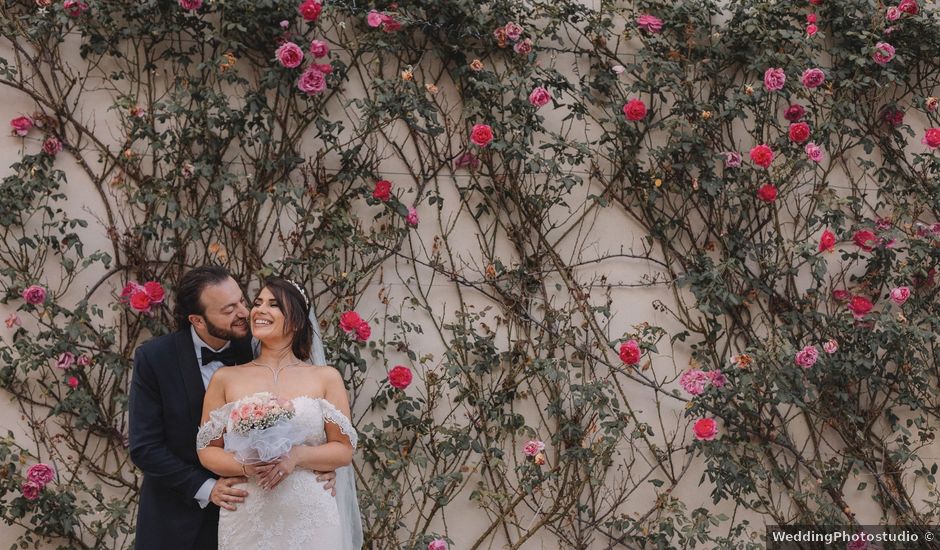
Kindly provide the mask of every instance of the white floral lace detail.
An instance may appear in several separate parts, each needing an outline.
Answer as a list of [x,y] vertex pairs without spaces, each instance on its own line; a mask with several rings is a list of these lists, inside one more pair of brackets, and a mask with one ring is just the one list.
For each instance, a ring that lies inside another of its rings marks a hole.
[[209,419],[199,429],[196,440],[197,450],[204,449],[214,440],[222,436],[226,428],[231,411],[237,402],[232,402],[224,405],[214,410],[209,412]]
[[358,435],[349,418],[345,416],[342,412],[329,401],[323,398],[312,398],[306,397],[304,398],[316,400],[320,403],[323,420],[328,421],[338,426],[341,432],[348,437],[353,448],[357,448],[358,439]]

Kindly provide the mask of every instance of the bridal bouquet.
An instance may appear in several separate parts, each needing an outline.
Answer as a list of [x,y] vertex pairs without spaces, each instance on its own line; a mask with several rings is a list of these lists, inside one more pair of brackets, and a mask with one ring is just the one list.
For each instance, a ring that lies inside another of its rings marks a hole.
[[255,464],[272,461],[288,453],[293,446],[303,442],[305,438],[305,430],[294,421],[295,411],[290,401],[278,398],[267,392],[261,392],[239,400],[232,409],[230,415],[230,428],[225,438],[225,449],[235,453],[236,460],[243,464]]

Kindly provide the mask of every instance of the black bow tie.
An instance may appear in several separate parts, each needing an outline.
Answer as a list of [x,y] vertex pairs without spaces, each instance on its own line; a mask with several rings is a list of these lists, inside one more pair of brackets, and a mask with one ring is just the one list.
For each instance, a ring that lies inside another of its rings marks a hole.
[[235,352],[231,345],[222,351],[216,352],[207,347],[201,347],[201,364],[204,366],[215,361],[221,362],[225,365],[230,366],[236,364],[237,360]]

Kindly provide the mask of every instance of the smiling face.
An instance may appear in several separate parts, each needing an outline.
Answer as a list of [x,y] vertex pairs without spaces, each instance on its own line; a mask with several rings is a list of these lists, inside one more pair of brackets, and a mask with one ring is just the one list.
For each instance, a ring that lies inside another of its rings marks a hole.
[[247,321],[248,312],[243,294],[237,282],[230,277],[217,284],[208,284],[199,295],[199,303],[201,307],[202,313],[189,315],[189,320],[201,338],[206,342],[217,347],[219,343],[247,336],[249,329]]
[[249,317],[252,335],[259,340],[266,342],[270,342],[285,338],[290,339],[282,306],[268,287],[261,289],[253,304]]

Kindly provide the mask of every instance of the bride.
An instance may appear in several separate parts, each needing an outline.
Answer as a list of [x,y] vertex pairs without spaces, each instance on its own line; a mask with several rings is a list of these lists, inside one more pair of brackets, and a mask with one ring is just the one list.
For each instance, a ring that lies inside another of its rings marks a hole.
[[[350,464],[358,436],[350,423],[349,405],[343,381],[338,371],[330,366],[313,366],[304,361],[310,358],[314,328],[306,314],[309,304],[301,287],[286,279],[268,278],[255,300],[249,315],[251,332],[261,345],[257,359],[248,364],[220,369],[212,377],[205,394],[201,427],[197,437],[198,458],[206,468],[223,477],[248,476],[247,486],[240,486],[250,494],[235,511],[221,509],[219,524],[219,550],[251,548],[263,549],[350,548],[350,525],[343,525],[344,513],[334,497],[317,482],[315,471],[330,471]],[[288,454],[275,461],[244,466],[224,443],[224,432],[231,427],[229,415],[238,402],[266,391],[292,403],[295,413],[294,421],[306,430],[304,444],[293,446]],[[357,517],[345,521],[357,522]]]

